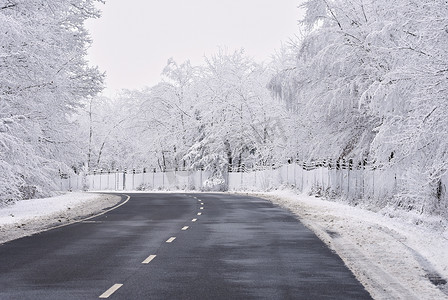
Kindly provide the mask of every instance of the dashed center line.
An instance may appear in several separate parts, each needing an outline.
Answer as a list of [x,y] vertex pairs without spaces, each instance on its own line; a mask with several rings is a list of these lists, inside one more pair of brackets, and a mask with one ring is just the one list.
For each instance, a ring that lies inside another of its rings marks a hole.
[[151,255],[143,261],[142,264],[148,264],[157,256],[155,255]]
[[185,226],[181,229],[184,231],[188,229],[189,227],[190,226]]
[[192,222],[196,222],[197,221],[196,217],[195,219],[192,219]]
[[202,213],[200,212],[198,213],[196,214],[198,215],[202,215]]
[[99,298],[108,298],[115,292],[124,285],[122,284],[114,284],[113,286],[106,291],[101,295],[100,294]]
[[200,207],[201,210],[205,209],[203,208],[205,207]]
[[167,243],[171,243],[177,238],[175,237],[171,237],[165,242]]

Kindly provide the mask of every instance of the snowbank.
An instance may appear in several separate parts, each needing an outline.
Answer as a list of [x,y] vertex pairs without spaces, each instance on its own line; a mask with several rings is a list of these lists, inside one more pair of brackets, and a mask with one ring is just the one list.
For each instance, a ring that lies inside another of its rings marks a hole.
[[414,217],[387,213],[376,213],[347,205],[323,200],[309,196],[295,194],[289,191],[276,191],[257,195],[268,199],[275,203],[287,208],[297,215],[302,222],[313,231],[332,249],[338,254],[375,299],[448,299],[448,286],[445,281],[448,277],[448,230],[446,222],[428,217],[425,223],[421,221],[422,216]]
[[69,193],[56,197],[37,199],[19,201],[11,205],[0,207],[0,244],[12,240],[25,236],[31,235],[59,225],[70,223],[84,217],[90,216],[100,212],[106,208],[112,207],[120,201],[121,197],[114,195],[105,195],[90,193],[84,193],[79,192],[75,193]]

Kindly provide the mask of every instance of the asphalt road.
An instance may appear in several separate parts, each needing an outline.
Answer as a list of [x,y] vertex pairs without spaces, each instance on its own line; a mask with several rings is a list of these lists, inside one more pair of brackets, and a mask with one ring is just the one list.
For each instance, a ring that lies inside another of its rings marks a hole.
[[130,194],[130,200],[119,208],[87,221],[52,230],[0,245],[0,299],[97,299],[101,297],[112,299],[372,299],[343,263],[341,259],[329,249],[309,230],[302,225],[291,213],[262,199],[237,195],[221,194]]

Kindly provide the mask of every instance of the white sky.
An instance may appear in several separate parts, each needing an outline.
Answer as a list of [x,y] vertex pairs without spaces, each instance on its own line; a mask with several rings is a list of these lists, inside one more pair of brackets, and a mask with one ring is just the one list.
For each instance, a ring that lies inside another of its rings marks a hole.
[[247,54],[261,61],[269,58],[280,45],[298,32],[298,21],[300,14],[298,7],[300,0],[187,0],[128,0],[124,1],[107,0],[106,5],[99,5],[103,13],[100,19],[89,21],[87,25],[93,39],[93,44],[89,51],[90,64],[99,66],[100,70],[107,73],[106,83],[107,87],[105,94],[111,94],[121,88],[136,89],[157,84],[160,80],[160,74],[171,56],[179,63],[189,59],[195,65],[202,64],[203,56],[215,53],[219,47],[225,47],[230,51],[241,48],[245,49]]

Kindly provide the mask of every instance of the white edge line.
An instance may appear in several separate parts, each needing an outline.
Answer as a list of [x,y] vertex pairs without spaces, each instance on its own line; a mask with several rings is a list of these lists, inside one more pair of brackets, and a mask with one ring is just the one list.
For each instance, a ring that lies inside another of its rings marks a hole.
[[148,264],[157,256],[155,255],[151,255],[143,261],[142,264]]
[[[128,197],[127,198],[127,199],[121,203],[107,210],[92,216],[82,219],[70,222],[41,230],[39,230],[30,234],[23,236],[24,237],[28,236],[32,236],[40,233],[49,231],[51,230],[60,228],[78,223],[82,223],[83,222],[102,215],[116,209],[125,204],[129,201],[130,197],[129,195],[125,194],[120,194]],[[16,238],[4,242],[0,244],[1,245],[12,241],[16,239]]]
[[83,222],[97,217],[103,215],[120,207],[125,204],[129,201],[130,197],[129,195],[123,194],[123,195],[127,196],[127,199],[121,203],[107,210],[92,216],[79,220],[56,226],[48,229],[49,230],[40,231],[42,232],[67,226],[74,224]]
[[123,194],[123,195],[127,196],[127,199],[123,202],[118,205],[111,208],[98,214],[87,218],[83,220],[83,221],[91,219],[105,214],[120,207],[125,204],[129,201],[130,197],[129,195]]
[[114,284],[113,286],[106,291],[101,295],[100,294],[99,298],[108,298],[115,292],[124,285],[122,284]]

